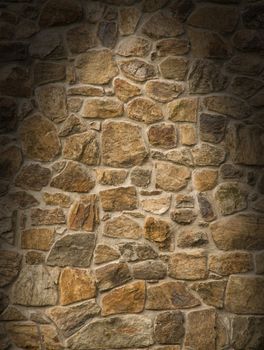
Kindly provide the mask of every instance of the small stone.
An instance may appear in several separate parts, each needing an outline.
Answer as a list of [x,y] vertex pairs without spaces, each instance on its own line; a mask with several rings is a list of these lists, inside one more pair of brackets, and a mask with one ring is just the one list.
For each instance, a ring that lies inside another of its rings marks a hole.
[[195,27],[202,28],[219,32],[224,33],[229,33],[234,30],[239,18],[239,12],[237,8],[233,6],[209,5],[211,4],[197,8],[191,15],[188,19],[188,24]]
[[41,161],[49,161],[54,159],[60,152],[60,143],[59,139],[57,135],[56,129],[52,122],[45,118],[39,115],[35,115],[24,120],[20,128],[20,133],[22,148],[25,155],[34,160]]
[[191,308],[200,305],[200,303],[189,290],[184,282],[175,281],[169,281],[163,282],[152,286],[148,286],[147,291],[146,310],[166,310],[182,309]]
[[63,224],[67,221],[66,220],[63,210],[61,208],[49,209],[45,209],[33,208],[31,211],[31,217],[32,225],[36,226],[41,225],[46,225]]
[[88,271],[78,269],[66,268],[62,272],[60,276],[59,286],[60,296],[60,302],[62,305],[66,305],[81,301],[88,299],[94,298],[96,295],[96,291],[95,280]]
[[154,12],[159,9],[165,6],[168,1],[169,0],[144,0],[143,7],[143,11],[148,12]]
[[146,56],[149,52],[151,48],[151,44],[150,41],[142,37],[136,36],[131,36],[129,37],[124,39],[120,42],[116,51],[118,55],[128,57],[134,56],[137,57],[142,57]]
[[100,118],[102,119],[119,117],[122,116],[123,112],[123,104],[119,101],[117,99],[113,98],[109,98],[85,100],[81,113],[81,116],[85,118]]
[[134,120],[136,121],[143,122],[147,124],[149,124],[157,122],[163,119],[164,117],[161,108],[154,102],[149,99],[138,97],[129,102],[127,106],[127,113],[129,118]]
[[67,208],[70,206],[71,202],[71,201],[70,197],[65,194],[61,193],[52,193],[44,192],[43,195],[43,199],[46,205],[55,206],[59,206],[63,208]]
[[225,250],[243,249],[250,250],[259,250],[264,249],[264,239],[262,234],[263,230],[264,222],[264,217],[250,214],[236,214],[238,215],[220,219],[210,225],[211,232],[215,243],[218,249]]
[[90,265],[95,244],[95,235],[91,233],[75,233],[73,234],[68,234],[57,240],[53,246],[51,250],[47,259],[47,264],[53,266],[58,266],[63,267],[68,266],[88,268]]
[[151,213],[160,215],[163,214],[168,211],[171,202],[171,198],[169,195],[165,195],[157,198],[152,198],[142,199],[141,201],[141,205],[143,209],[144,210]]
[[74,192],[88,192],[95,186],[95,181],[91,172],[76,162],[69,161],[59,174],[52,179],[50,186],[53,187],[58,188],[65,191]]
[[160,188],[166,191],[169,191],[176,192],[186,187],[191,174],[189,169],[188,168],[183,166],[173,165],[169,163],[161,162],[157,162],[156,165],[156,188]]
[[192,150],[192,154],[195,165],[201,166],[220,165],[225,159],[225,152],[223,148],[221,147],[217,147],[206,143],[202,143],[199,145],[195,146]]
[[118,316],[97,320],[89,323],[67,341],[67,346],[73,350],[86,348],[86,350],[108,348],[106,349],[128,348],[147,347],[153,344],[152,331],[152,320],[146,316],[140,315],[127,315],[123,316]]
[[207,308],[207,309],[191,311],[187,316],[187,326],[184,345],[186,348],[191,347],[191,348],[195,347],[196,350],[212,349],[215,348],[216,330],[216,313],[214,308]]
[[66,36],[67,43],[70,50],[72,54],[79,54],[85,52],[90,49],[96,46],[97,44],[96,34],[95,30],[95,26],[85,23],[72,28],[67,31]]
[[15,180],[15,185],[22,188],[27,189],[35,190],[36,191],[40,191],[43,187],[47,186],[51,178],[51,173],[50,169],[43,167],[38,164],[29,164],[31,165],[26,165],[22,167]]
[[153,99],[158,101],[161,102],[167,102],[171,101],[179,96],[183,91],[183,86],[177,83],[174,83],[161,80],[152,80],[147,82],[145,86],[146,94]]
[[34,249],[38,250],[49,251],[54,241],[54,239],[55,233],[53,229],[41,228],[38,228],[34,229],[29,229],[22,231],[21,236],[21,248],[24,249]]
[[102,245],[97,245],[94,254],[94,260],[95,264],[100,264],[110,262],[114,260],[116,260],[120,257],[120,253],[115,249],[112,247],[107,245],[101,244]]
[[75,86],[71,86],[67,91],[68,94],[71,95],[75,95],[87,97],[102,97],[104,94],[104,92],[102,88],[101,87],[97,87],[90,85],[83,85],[77,86],[79,85],[73,85]]
[[207,169],[203,169],[199,170],[195,170],[193,173],[193,183],[194,189],[200,192],[211,190],[216,186],[218,178],[218,172],[217,170]]
[[213,207],[209,199],[207,194],[200,192],[197,197],[201,215],[203,219],[207,222],[213,221],[215,219],[215,215]]
[[168,39],[160,40],[156,45],[156,53],[158,57],[176,56],[180,55],[184,55],[188,53],[190,48],[189,42],[185,39],[179,39]]
[[57,302],[57,286],[59,274],[59,270],[57,267],[53,268],[40,265],[26,265],[21,271],[18,278],[13,286],[12,293],[12,303],[27,306],[42,306],[55,305]]
[[[66,70],[65,65],[51,62],[37,62],[34,66],[34,83],[37,85],[43,84],[60,81],[64,81],[66,77]],[[45,106],[41,105],[45,108],[45,107],[49,109],[50,106]],[[53,115],[53,109],[51,109],[51,112],[54,117],[55,112]],[[48,96],[46,95],[45,99],[48,99]],[[56,108],[57,108],[57,105],[52,106]],[[56,96],[57,99],[60,96]],[[49,102],[52,104],[51,100]],[[51,115],[47,115],[48,117]]]
[[110,21],[103,21],[99,23],[98,32],[97,34],[103,46],[107,47],[108,48],[112,48],[115,46],[117,39],[118,32],[118,28],[116,22]]
[[133,264],[132,269],[134,278],[136,279],[151,280],[157,280],[165,278],[167,273],[167,269],[165,264],[159,261],[153,260],[149,260],[145,261]]
[[208,261],[209,270],[220,275],[224,276],[232,274],[249,272],[253,270],[253,265],[252,254],[245,252],[226,252],[224,253],[220,253],[210,254]]
[[191,280],[201,279],[205,279],[207,275],[207,257],[202,253],[199,252],[195,253],[177,253],[173,254],[170,258],[168,268],[168,272],[169,276],[176,279]]
[[163,249],[167,249],[169,244],[170,244],[171,234],[171,229],[170,225],[167,221],[159,219],[157,219],[153,217],[147,217],[145,221],[144,228],[144,234],[145,238],[157,244],[159,248]]
[[168,104],[168,107],[169,119],[174,122],[182,121],[189,122],[196,122],[197,118],[198,108],[198,99],[196,98],[184,98],[180,99],[177,99],[174,101]]
[[143,230],[137,222],[131,219],[127,216],[126,215],[122,215],[107,221],[104,227],[104,235],[107,236],[115,238],[137,239],[141,238],[143,234]]
[[100,308],[94,300],[90,300],[82,303],[75,306],[64,307],[60,306],[56,306],[48,310],[47,314],[49,317],[62,332],[65,337],[68,337],[75,333],[87,322],[85,321],[91,320],[93,317],[98,316],[100,312]]
[[117,75],[118,71],[116,64],[113,60],[112,52],[108,49],[102,49],[100,50],[91,50],[78,56],[76,60],[76,67],[78,72],[80,83],[89,84],[105,84],[109,82],[113,77]]
[[1,288],[11,283],[17,276],[20,270],[21,260],[22,256],[18,253],[13,251],[3,250],[1,250],[0,259],[0,284]]
[[130,242],[128,243],[119,244],[119,249],[122,256],[120,260],[128,262],[143,261],[141,260],[155,259],[159,256],[158,255],[155,251],[150,245],[146,244]]
[[160,344],[181,344],[181,342],[185,332],[184,326],[183,325],[184,321],[182,313],[179,311],[169,311],[158,314],[155,319],[154,332],[156,341]]
[[100,291],[105,291],[124,284],[128,281],[132,279],[128,266],[126,263],[112,263],[105,266],[96,269],[95,272],[97,283],[97,285]]
[[114,314],[131,313],[139,313],[143,311],[145,302],[145,282],[141,281],[137,281],[128,284],[124,286],[119,287],[109,292],[103,296],[102,301],[102,315],[106,316]]
[[155,67],[152,65],[142,60],[135,58],[136,59],[132,59],[124,61],[120,63],[120,68],[123,74],[128,78],[136,81],[143,82],[150,79],[154,78],[156,75]]
[[103,210],[108,211],[113,211],[132,210],[137,208],[137,195],[135,187],[131,186],[129,187],[120,187],[118,188],[101,191],[100,192],[100,198]]
[[126,35],[133,34],[135,30],[139,20],[141,16],[141,12],[135,7],[123,7],[119,9],[119,30],[121,35]]
[[180,165],[189,166],[193,165],[193,160],[192,155],[190,149],[189,149],[185,147],[180,147],[182,148],[174,149],[172,150],[167,153],[166,156],[165,160],[168,160]]
[[40,26],[47,27],[58,26],[70,24],[77,21],[81,18],[82,14],[82,8],[80,2],[76,0],[73,1],[69,0],[48,0],[44,5],[41,12],[40,16],[39,21]]
[[160,70],[163,77],[163,78],[170,79],[174,79],[177,81],[181,81],[185,80],[188,68],[188,61],[185,59],[174,57],[168,57],[162,61],[159,65]]
[[26,264],[31,265],[41,265],[45,264],[45,260],[46,256],[41,252],[33,251],[29,251],[25,254],[25,258]]
[[179,232],[177,236],[177,246],[180,248],[189,248],[202,247],[207,244],[208,244],[208,237],[206,233],[201,231],[197,231],[192,229],[184,229]]
[[135,165],[139,165],[143,163],[148,154],[143,138],[141,134],[141,128],[133,124],[125,122],[109,122],[103,124],[102,139],[102,146],[103,164],[114,167],[129,167]]
[[202,141],[214,143],[219,143],[224,138],[227,121],[226,122],[226,117],[222,116],[207,114],[204,113],[200,115],[200,137]]
[[180,141],[182,145],[184,145],[191,146],[196,144],[197,143],[196,128],[194,125],[190,124],[180,124],[179,127]]
[[196,282],[192,284],[191,288],[196,291],[203,300],[204,303],[210,306],[213,306],[218,308],[222,308],[224,303],[224,296],[226,285],[226,281],[207,281],[205,282]]
[[15,146],[10,146],[2,151],[0,154],[0,178],[8,180],[12,179],[17,173],[19,170],[22,163],[22,156],[21,152],[19,148]]
[[151,181],[151,173],[152,173],[150,169],[146,169],[138,167],[137,167],[132,170],[130,175],[131,183],[135,186],[141,187],[145,187],[149,185]]
[[100,168],[96,169],[96,177],[98,182],[102,185],[107,185],[114,186],[119,185],[123,183],[127,177],[127,171],[125,170],[116,170],[105,168]]
[[187,209],[183,208],[185,209],[176,209],[172,211],[170,215],[172,220],[177,223],[183,225],[185,225],[190,224],[194,222],[197,216],[197,214],[191,209]]
[[169,16],[165,13],[161,12],[158,12],[152,16],[143,26],[142,28],[142,32],[148,36],[153,39],[158,39],[178,36],[182,34],[183,32],[183,28],[179,21],[171,16]]
[[141,94],[141,89],[137,86],[128,82],[128,81],[118,78],[117,78],[114,80],[114,84],[115,94],[118,98],[119,99],[124,102],[128,102],[129,99],[133,97],[137,96]]
[[162,124],[155,125],[150,127],[148,131],[148,138],[151,145],[155,147],[168,149],[166,148],[172,148],[176,146],[176,140],[177,140],[176,136],[176,132],[175,128],[173,124],[166,124],[164,123]]
[[[246,276],[233,275],[229,277],[227,285],[225,301],[225,307],[228,312],[243,314],[257,314],[262,315],[264,310],[264,301],[260,292],[264,286],[264,277]],[[236,297],[239,295],[239,298]]]

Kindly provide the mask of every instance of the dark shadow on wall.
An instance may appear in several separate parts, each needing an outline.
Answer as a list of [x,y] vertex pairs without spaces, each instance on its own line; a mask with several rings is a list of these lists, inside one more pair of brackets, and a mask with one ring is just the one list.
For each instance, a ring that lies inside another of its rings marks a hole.
[[264,350],[264,116],[264,1],[229,0],[122,0],[91,1],[71,0],[8,0],[0,2],[0,165],[0,349],[134,349],[143,348],[161,350]]

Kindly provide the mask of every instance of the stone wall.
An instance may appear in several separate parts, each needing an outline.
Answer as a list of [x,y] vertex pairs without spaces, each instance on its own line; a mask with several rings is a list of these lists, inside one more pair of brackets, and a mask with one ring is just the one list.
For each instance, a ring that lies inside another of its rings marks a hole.
[[0,349],[56,350],[128,349],[179,350],[264,350],[264,117],[264,33],[264,3],[260,1],[226,0],[107,0],[103,1],[59,0],[2,0],[0,4],[0,143],[1,241],[0,264]]

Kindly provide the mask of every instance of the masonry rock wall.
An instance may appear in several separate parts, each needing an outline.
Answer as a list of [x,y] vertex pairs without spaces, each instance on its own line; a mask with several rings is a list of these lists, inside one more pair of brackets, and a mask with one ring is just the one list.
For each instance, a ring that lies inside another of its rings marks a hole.
[[107,0],[103,1],[67,0],[3,0],[0,4],[0,186],[1,200],[0,223],[0,348],[36,350],[111,350],[116,349],[189,350],[264,350],[264,137],[264,2],[251,0]]

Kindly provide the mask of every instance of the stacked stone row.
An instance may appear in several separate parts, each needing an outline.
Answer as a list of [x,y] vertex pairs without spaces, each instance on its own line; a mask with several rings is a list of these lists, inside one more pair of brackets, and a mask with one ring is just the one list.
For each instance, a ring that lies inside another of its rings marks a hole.
[[262,349],[264,328],[264,234],[264,157],[263,90],[264,6],[262,1],[126,0],[85,1],[73,0],[6,0],[0,3],[0,128],[1,132],[0,181],[1,204],[0,231],[1,248],[0,257],[0,349],[60,350],[129,349],[179,350]]

